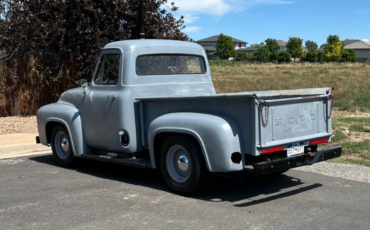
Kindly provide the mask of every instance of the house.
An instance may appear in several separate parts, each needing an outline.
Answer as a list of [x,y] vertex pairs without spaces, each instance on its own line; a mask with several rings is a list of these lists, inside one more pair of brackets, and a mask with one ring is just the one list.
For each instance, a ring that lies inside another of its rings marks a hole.
[[[217,58],[215,56],[217,44],[218,39],[218,35],[214,35],[216,36],[213,36],[199,40],[196,42],[200,45],[207,51],[207,55],[211,57],[211,59]],[[245,48],[248,43],[246,42],[232,37],[232,41],[234,44],[236,50]]]
[[257,47],[247,47],[245,48],[241,48],[237,50],[235,50],[239,53],[245,53],[249,55],[253,55],[254,51],[258,49]]
[[[246,47],[248,48],[243,48],[237,49],[237,52],[240,52],[245,53],[249,55],[253,55],[253,52],[259,48],[255,47]],[[288,43],[282,40],[277,40],[278,45],[279,43],[279,48],[278,52],[285,51],[287,50],[286,46],[287,44]],[[262,45],[260,46],[265,46],[263,45]]]
[[287,42],[282,40],[277,40],[278,45],[279,43],[279,47],[280,47],[278,52],[285,51],[287,50],[287,46],[286,48]]
[[350,40],[346,41],[343,41],[344,49],[351,49],[355,51],[359,62],[363,62],[370,61],[370,44],[360,40]]

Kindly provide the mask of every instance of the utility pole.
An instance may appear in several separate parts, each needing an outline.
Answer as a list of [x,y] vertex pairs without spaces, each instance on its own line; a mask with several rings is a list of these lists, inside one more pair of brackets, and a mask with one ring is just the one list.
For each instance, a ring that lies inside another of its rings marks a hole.
[[140,10],[141,12],[140,15],[141,13],[140,18],[140,39],[145,39],[145,30],[144,26],[145,28],[144,17],[144,13],[145,11],[144,4],[143,0],[141,0],[140,3]]

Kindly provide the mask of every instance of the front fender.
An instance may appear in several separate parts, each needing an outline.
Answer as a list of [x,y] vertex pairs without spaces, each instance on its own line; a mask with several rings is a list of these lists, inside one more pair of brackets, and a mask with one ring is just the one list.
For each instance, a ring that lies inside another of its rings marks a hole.
[[227,116],[197,113],[173,113],[169,114],[166,114],[157,118],[150,123],[148,136],[151,161],[152,166],[155,168],[154,138],[161,133],[179,133],[193,136],[198,142],[201,148],[207,167],[210,172],[223,172],[238,171],[244,169],[244,155],[242,154],[243,159],[239,164],[233,163],[231,159],[231,154],[237,152],[242,153],[241,137],[239,128],[233,119]]
[[80,114],[77,108],[72,105],[68,104],[60,103],[54,103],[42,107],[38,110],[37,115],[37,123],[40,140],[41,144],[45,145],[49,145],[47,138],[47,132],[46,127],[49,122],[54,122],[59,123],[65,126],[69,133],[71,141],[73,151],[76,157],[82,154],[90,153],[90,149],[84,140],[83,136],[81,118]]

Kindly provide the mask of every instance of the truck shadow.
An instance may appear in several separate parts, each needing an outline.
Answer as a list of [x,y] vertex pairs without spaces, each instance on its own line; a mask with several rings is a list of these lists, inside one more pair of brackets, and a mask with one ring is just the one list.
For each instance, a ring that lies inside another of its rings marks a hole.
[[299,179],[286,174],[263,176],[254,176],[252,170],[244,170],[243,172],[227,175],[219,175],[213,179],[212,185],[206,193],[200,194],[194,198],[216,202],[235,202],[234,207],[246,207],[260,204],[300,194],[321,187],[323,184],[316,183],[307,185]]
[[[285,174],[277,176],[254,176],[252,170],[245,170],[242,172],[219,175],[214,175],[207,190],[200,194],[191,196],[191,198],[212,202],[233,202],[235,207],[246,207],[255,205],[300,194],[320,187],[323,185],[318,183],[307,185],[299,179]],[[125,183],[137,185],[163,191],[173,193],[166,185],[162,178],[159,170],[147,169],[148,170],[139,169],[101,162],[84,159],[79,159],[78,164],[73,168],[69,169],[81,173],[109,180],[117,181]],[[54,160],[52,155],[44,155],[29,158],[30,160],[49,165],[59,167]]]

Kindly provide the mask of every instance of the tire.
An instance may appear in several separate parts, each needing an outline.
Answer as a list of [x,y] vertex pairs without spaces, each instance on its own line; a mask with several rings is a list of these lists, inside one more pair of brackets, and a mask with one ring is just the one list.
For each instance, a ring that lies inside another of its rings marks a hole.
[[75,157],[72,148],[70,138],[68,132],[65,127],[61,125],[56,125],[58,126],[55,126],[52,132],[51,141],[51,145],[54,158],[58,164],[64,167],[70,167],[74,165],[75,161]]
[[206,187],[209,181],[209,176],[210,176],[205,163],[202,152],[197,142],[192,139],[185,136],[177,135],[168,137],[164,142],[160,157],[160,167],[164,180],[171,189],[180,194],[187,195],[199,192]]

